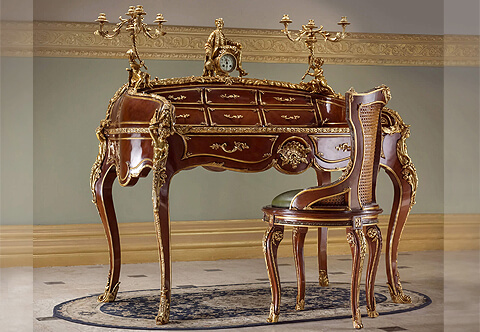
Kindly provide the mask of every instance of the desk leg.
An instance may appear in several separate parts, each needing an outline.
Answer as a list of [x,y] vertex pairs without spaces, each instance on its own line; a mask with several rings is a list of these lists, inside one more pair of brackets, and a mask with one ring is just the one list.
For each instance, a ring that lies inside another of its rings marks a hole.
[[[319,285],[323,287],[328,287],[329,283],[327,264],[327,241],[328,227],[318,227],[318,237],[317,244],[319,277]],[[317,176],[317,182],[319,186],[331,183],[331,173],[319,170],[316,170]]]
[[386,243],[386,262],[387,282],[393,303],[411,303],[411,298],[403,293],[402,284],[401,286],[397,262],[398,252],[398,247],[403,229],[411,209],[415,202],[415,198],[418,181],[416,170],[407,152],[406,139],[410,136],[409,126],[405,125],[397,113],[391,110],[388,110],[392,116],[395,116],[398,126],[394,127],[395,130],[384,137],[383,148],[384,156],[382,156],[381,165],[389,176],[392,181],[394,189],[394,198],[388,228]]
[[170,230],[169,207],[169,188],[171,177],[167,175],[159,181],[160,174],[154,174],[154,181],[152,194],[154,206],[154,219],[158,245],[159,251],[159,258],[161,274],[160,302],[158,314],[156,317],[156,325],[162,325],[169,322],[171,295],[171,265],[170,242]]
[[104,227],[110,253],[109,258],[110,266],[107,284],[104,293],[98,297],[98,302],[112,302],[115,300],[119,286],[119,279],[121,264],[121,253],[118,226],[113,203],[112,190],[112,186],[116,176],[115,169],[113,165],[102,167],[100,178],[96,181],[94,189],[95,198],[95,202]]

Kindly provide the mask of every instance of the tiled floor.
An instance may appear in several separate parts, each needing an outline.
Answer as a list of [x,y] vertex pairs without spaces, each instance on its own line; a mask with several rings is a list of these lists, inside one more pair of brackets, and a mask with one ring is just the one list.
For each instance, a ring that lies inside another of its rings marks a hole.
[[[404,288],[424,293],[432,299],[432,304],[422,309],[398,314],[381,316],[376,319],[364,319],[364,331],[450,331],[475,332],[479,331],[480,275],[478,252],[451,252],[431,251],[403,253],[399,257],[400,271]],[[1,320],[0,331],[114,331],[112,330],[75,324],[52,317],[52,309],[56,304],[71,299],[101,292],[106,282],[108,267],[104,265],[41,268],[1,268],[0,277],[1,291],[0,316]],[[183,288],[230,283],[249,283],[267,280],[264,261],[260,259],[194,262],[174,262],[173,267],[173,287]],[[122,266],[120,291],[159,288],[159,264],[131,264]],[[262,327],[240,329],[240,331],[353,331],[350,319],[277,325]],[[330,281],[349,282],[350,276],[350,258],[346,256],[329,256]],[[295,276],[293,258],[283,258],[279,260],[281,281],[295,281]],[[307,281],[317,281],[316,257],[307,257],[306,262]],[[378,285],[386,285],[383,258],[377,278]]]

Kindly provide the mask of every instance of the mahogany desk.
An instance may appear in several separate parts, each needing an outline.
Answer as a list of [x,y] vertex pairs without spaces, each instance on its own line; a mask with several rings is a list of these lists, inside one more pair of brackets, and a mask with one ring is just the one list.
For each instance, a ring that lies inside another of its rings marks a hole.
[[[118,290],[121,261],[119,232],[112,197],[112,185],[116,177],[122,186],[132,186],[152,169],[153,175],[152,197],[161,268],[161,300],[157,324],[168,323],[171,293],[171,271],[169,201],[169,187],[172,177],[181,170],[199,166],[212,170],[231,170],[243,172],[260,172],[273,167],[282,173],[299,174],[312,167],[316,170],[318,185],[331,180],[329,170],[344,170],[348,165],[350,150],[350,134],[345,118],[345,101],[342,96],[333,97],[311,92],[304,85],[264,80],[221,77],[190,77],[178,79],[155,80],[150,87],[136,91],[125,85],[118,90],[108,106],[106,117],[97,129],[97,136],[100,141],[98,156],[92,168],[91,181],[92,193],[105,229],[110,253],[110,267],[107,285],[98,301],[113,302]],[[414,201],[417,183],[416,171],[407,153],[405,141],[409,136],[409,128],[395,111],[383,108],[382,115],[383,147],[381,165],[393,181],[394,199],[386,239],[386,266],[388,283],[393,302],[407,303],[410,299],[403,294],[397,267],[397,250],[404,225]],[[326,247],[326,232],[319,230],[320,247]],[[320,260],[326,271],[326,253]]]

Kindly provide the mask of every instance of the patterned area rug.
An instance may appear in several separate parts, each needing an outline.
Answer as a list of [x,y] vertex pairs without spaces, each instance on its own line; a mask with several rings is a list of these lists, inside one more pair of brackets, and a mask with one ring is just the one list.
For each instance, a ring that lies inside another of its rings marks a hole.
[[[112,328],[148,330],[177,330],[231,328],[250,326],[266,325],[271,299],[269,283],[253,283],[251,284],[242,284],[172,289],[172,304],[169,324],[162,326],[155,325],[155,317],[158,311],[159,297],[159,290],[143,290],[118,293],[116,301],[112,303],[98,303],[95,295],[71,300],[57,305],[54,309],[55,317],[82,324]],[[333,283],[328,287],[321,287],[314,283],[307,283],[305,311],[295,311],[296,285],[292,283],[282,283],[282,296],[279,323],[285,323],[347,318],[351,316],[349,299],[350,295],[350,284]],[[420,293],[406,290],[403,291],[412,298],[412,304],[396,304],[391,302],[387,287],[376,285],[375,294],[379,315],[384,315],[420,309],[431,303],[430,297]],[[365,291],[360,294],[362,314],[366,314]]]

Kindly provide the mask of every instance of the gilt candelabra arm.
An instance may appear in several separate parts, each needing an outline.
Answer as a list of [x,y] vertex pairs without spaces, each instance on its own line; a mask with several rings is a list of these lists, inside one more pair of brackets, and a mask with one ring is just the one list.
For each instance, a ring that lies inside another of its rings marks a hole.
[[317,42],[317,34],[321,35],[325,41],[337,42],[343,39],[347,36],[346,28],[350,23],[344,15],[337,24],[342,26],[342,31],[337,33],[332,37],[333,32],[324,31],[323,26],[317,27],[313,19],[310,19],[306,25],[302,25],[302,29],[298,33],[296,37],[292,37],[292,33],[288,30],[288,26],[292,21],[286,13],[280,21],[280,23],[284,25],[284,29],[282,31],[287,37],[290,41],[296,42],[300,41],[302,37],[306,36],[305,43],[307,47],[310,51],[313,57],[314,51],[313,45]]
[[126,14],[130,18],[125,18],[119,17],[119,22],[110,34],[106,29],[105,31],[105,25],[108,21],[105,13],[100,13],[96,21],[99,23],[99,28],[93,33],[107,39],[112,39],[119,35],[123,27],[126,26],[125,30],[129,33],[132,43],[132,48],[128,50],[126,54],[129,56],[130,68],[126,68],[129,72],[129,86],[136,89],[142,85],[149,85],[149,74],[141,71],[142,66],[146,70],[149,70],[140,56],[137,47],[137,36],[141,33],[148,38],[152,39],[156,39],[166,34],[163,30],[163,23],[167,22],[161,13],[158,13],[154,22],[158,25],[154,33],[143,20],[146,13],[141,5],[130,6]]
[[337,24],[343,27],[341,32],[336,32],[334,36],[333,37],[331,32],[325,32],[324,37],[325,40],[328,41],[327,40],[331,42],[337,42],[342,40],[349,35],[346,31],[346,27],[351,24],[347,20],[346,16],[342,16],[340,21]]
[[95,34],[101,36],[106,39],[113,39],[120,33],[123,26],[127,25],[126,31],[129,31],[132,38],[136,37],[141,31],[146,36],[150,38],[155,39],[166,34],[163,30],[163,23],[167,22],[161,13],[157,13],[156,20],[153,22],[159,25],[154,34],[150,33],[151,29],[143,21],[143,17],[146,13],[141,5],[136,6],[130,6],[128,12],[124,15],[130,16],[130,18],[125,19],[120,16],[118,21],[120,21],[110,35],[108,30],[103,29],[108,21],[105,13],[100,13],[98,17],[95,21],[99,23],[99,29],[95,31]]

